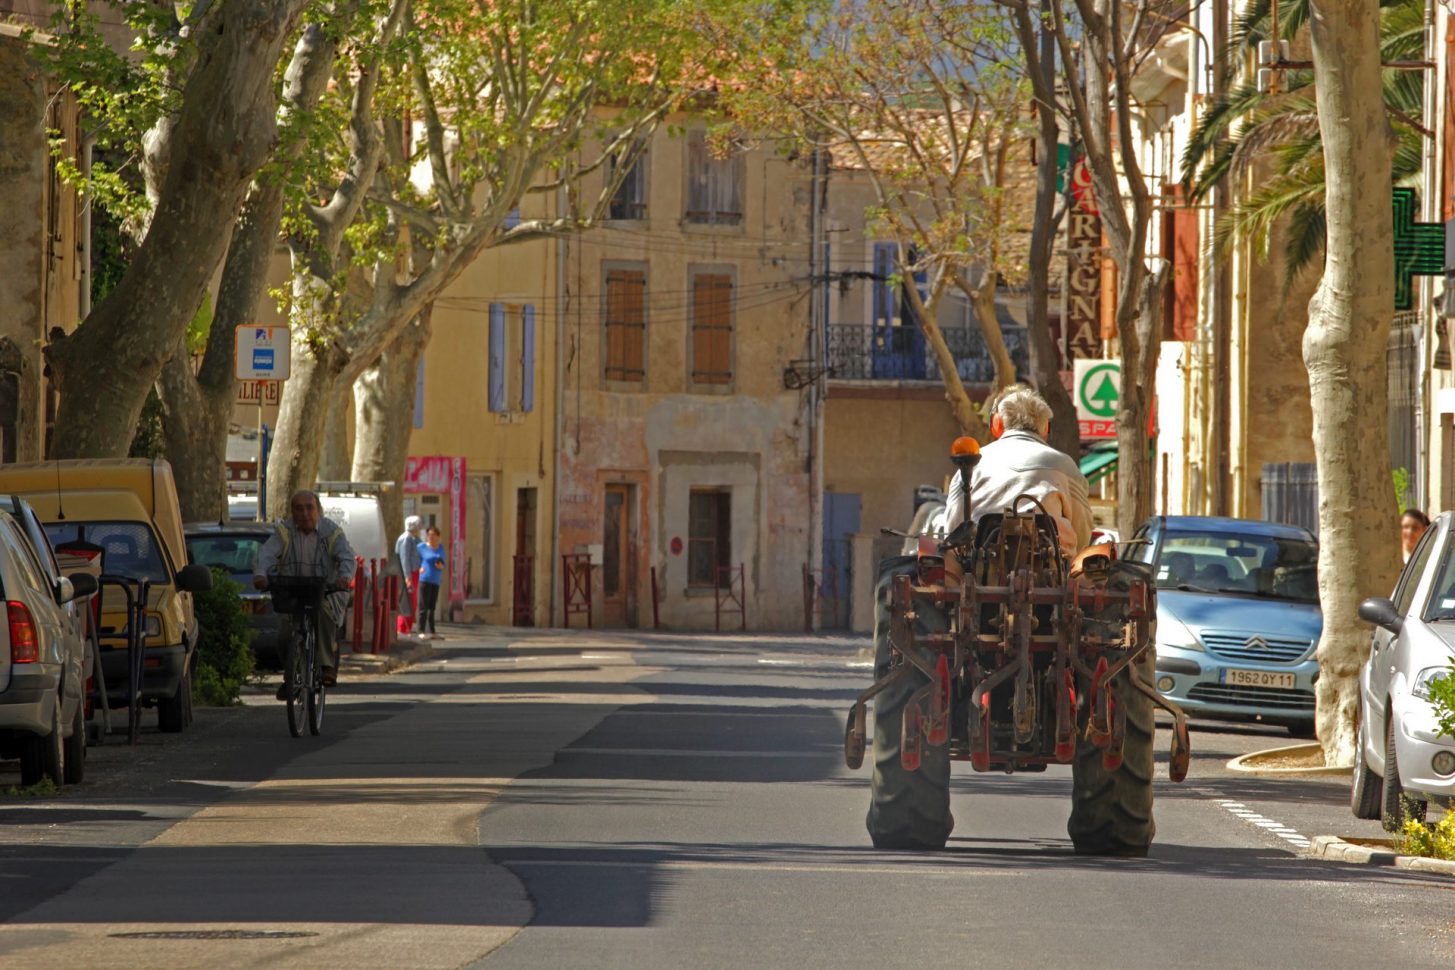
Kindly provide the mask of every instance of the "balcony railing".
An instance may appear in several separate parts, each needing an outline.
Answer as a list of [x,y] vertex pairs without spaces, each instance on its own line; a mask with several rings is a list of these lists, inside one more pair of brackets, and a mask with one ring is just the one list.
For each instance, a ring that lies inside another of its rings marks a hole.
[[[922,332],[916,327],[878,327],[867,324],[829,324],[827,328],[827,359],[833,379],[942,382],[943,377],[936,358]],[[949,350],[957,362],[957,371],[963,381],[989,383],[994,377],[994,366],[979,330],[974,328],[955,327],[942,330]],[[1028,369],[1028,348],[1023,330],[1006,328],[1003,332],[1005,343],[1018,372],[1024,374]]]

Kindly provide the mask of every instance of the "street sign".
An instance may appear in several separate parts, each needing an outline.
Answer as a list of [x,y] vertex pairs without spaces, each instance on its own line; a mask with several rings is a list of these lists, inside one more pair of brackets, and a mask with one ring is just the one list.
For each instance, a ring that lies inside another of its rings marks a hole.
[[235,375],[238,380],[255,380],[278,381],[286,379],[289,375],[290,363],[290,332],[288,327],[271,327],[248,325],[240,325],[235,328]]
[[1078,359],[1074,362],[1074,396],[1082,439],[1112,438],[1116,436],[1115,418],[1120,397],[1121,370],[1120,363],[1115,361]]
[[259,405],[276,406],[280,404],[281,396],[281,381],[273,380],[244,380],[237,383],[236,403],[244,405]]

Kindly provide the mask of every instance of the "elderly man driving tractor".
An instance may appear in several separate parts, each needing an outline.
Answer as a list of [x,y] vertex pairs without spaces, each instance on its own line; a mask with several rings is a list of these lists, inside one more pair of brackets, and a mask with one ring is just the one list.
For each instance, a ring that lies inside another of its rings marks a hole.
[[1169,775],[1176,782],[1185,777],[1190,757],[1185,716],[1153,689],[1156,586],[1148,565],[1118,560],[1111,545],[1086,548],[1093,527],[1085,480],[1075,461],[1045,444],[1051,409],[1034,390],[1017,384],[996,395],[991,408],[992,442],[982,450],[974,438],[957,438],[950,452],[957,471],[949,496],[949,535],[918,537],[918,554],[883,560],[876,592],[874,683],[858,697],[845,725],[845,763],[859,768],[867,751],[866,703],[874,703],[873,770],[867,828],[877,848],[942,849],[956,821],[950,811],[950,762],[968,760],[975,771],[1043,771],[1055,763],[1071,767],[1072,805],[1067,831],[1077,853],[1141,856],[1152,842],[1153,707],[1163,707],[1174,719]]
[[[980,450],[981,457],[971,477],[970,502],[972,523],[986,513],[1002,511],[1022,496],[1034,497],[1056,520],[1060,549],[1069,557],[1089,544],[1093,523],[1086,480],[1074,459],[1045,443],[1052,414],[1049,405],[1037,392],[1023,384],[1013,384],[1001,390],[990,402],[990,428],[995,440]],[[962,472],[956,472],[948,497],[949,527],[951,531],[962,522],[964,514],[964,480]]]

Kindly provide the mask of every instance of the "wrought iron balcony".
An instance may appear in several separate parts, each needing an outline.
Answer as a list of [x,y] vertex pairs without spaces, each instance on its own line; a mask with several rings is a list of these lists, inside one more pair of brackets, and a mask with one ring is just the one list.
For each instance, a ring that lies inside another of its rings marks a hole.
[[[938,383],[943,379],[938,362],[922,332],[916,327],[882,327],[869,324],[829,324],[827,328],[827,360],[834,380],[924,381]],[[952,327],[943,330],[948,348],[957,362],[957,371],[964,382],[989,383],[994,377],[994,366],[978,328]],[[1028,352],[1024,330],[1005,328],[1002,335],[1019,374],[1028,371]]]

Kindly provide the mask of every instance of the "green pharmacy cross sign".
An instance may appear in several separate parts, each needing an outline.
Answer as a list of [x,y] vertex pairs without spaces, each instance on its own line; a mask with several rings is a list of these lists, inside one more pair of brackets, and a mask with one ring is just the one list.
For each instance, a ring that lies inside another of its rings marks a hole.
[[1417,203],[1415,191],[1409,188],[1394,188],[1393,194],[1394,250],[1395,266],[1395,310],[1410,310],[1413,305],[1413,275],[1442,275],[1445,270],[1445,228],[1443,224],[1414,222]]

